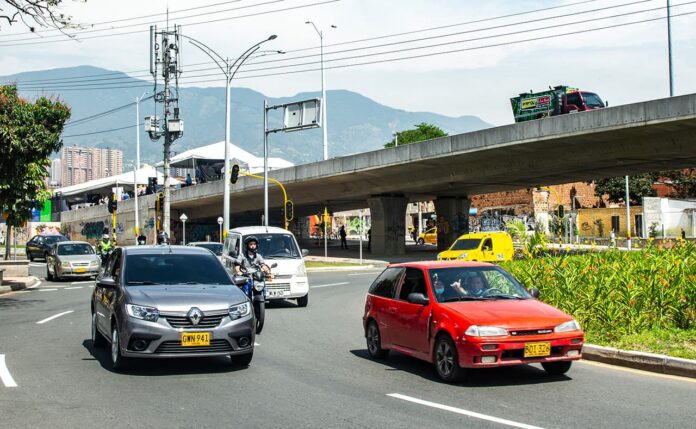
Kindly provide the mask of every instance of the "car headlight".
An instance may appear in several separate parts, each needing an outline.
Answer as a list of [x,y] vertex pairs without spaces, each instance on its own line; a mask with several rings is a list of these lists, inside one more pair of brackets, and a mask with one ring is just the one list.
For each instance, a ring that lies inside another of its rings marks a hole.
[[303,262],[298,267],[295,273],[296,276],[305,276],[307,275],[306,268]]
[[507,330],[503,328],[491,326],[484,326],[472,325],[465,331],[465,335],[477,337],[502,336],[508,335]]
[[99,265],[99,261],[98,260],[94,260],[90,262],[90,266],[97,266]]
[[127,312],[131,317],[148,321],[156,322],[159,316],[159,312],[157,308],[136,305],[130,304],[126,305]]
[[62,262],[61,264],[62,268],[70,268],[71,266],[70,262]]
[[554,332],[558,333],[565,332],[577,331],[581,330],[579,323],[575,320],[574,319],[567,322],[565,322],[559,325],[554,328]]
[[461,253],[458,257],[460,259],[464,259],[468,257],[468,253],[466,252]]
[[251,306],[249,302],[245,302],[237,305],[230,306],[229,311],[230,319],[235,320],[244,317],[250,314]]

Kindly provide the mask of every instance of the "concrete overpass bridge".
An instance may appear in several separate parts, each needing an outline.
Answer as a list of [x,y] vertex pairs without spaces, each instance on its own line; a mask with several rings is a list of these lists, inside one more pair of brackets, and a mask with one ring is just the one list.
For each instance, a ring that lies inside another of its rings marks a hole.
[[[375,254],[400,254],[404,252],[405,214],[407,202],[434,200],[438,217],[438,243],[451,243],[455,237],[468,230],[469,195],[572,182],[659,170],[696,166],[696,93],[677,97],[662,99],[499,127],[354,155],[273,171],[270,176],[285,184],[289,197],[294,201],[296,216],[316,214],[326,206],[333,212],[370,206],[372,217],[372,247]],[[184,211],[191,220],[213,220],[221,215],[223,182],[212,182],[172,192],[172,220]],[[259,224],[263,207],[263,181],[248,177],[242,177],[232,188],[231,203],[232,224],[243,219]],[[107,215],[105,207],[91,207],[86,209],[63,213],[62,222],[72,222]],[[270,223],[281,223],[282,198],[270,183]],[[119,203],[119,212],[124,212],[127,225],[133,210],[131,201]]]

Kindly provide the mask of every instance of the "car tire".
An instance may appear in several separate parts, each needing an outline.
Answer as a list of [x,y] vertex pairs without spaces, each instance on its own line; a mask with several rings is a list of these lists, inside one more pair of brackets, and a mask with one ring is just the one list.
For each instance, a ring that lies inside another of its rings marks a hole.
[[48,263],[46,269],[46,275],[45,277],[47,281],[53,281],[53,277],[52,273],[51,275],[48,267]]
[[464,378],[464,374],[465,370],[459,366],[459,358],[456,346],[449,335],[440,335],[436,340],[434,352],[434,362],[436,371],[438,375],[442,380],[450,383],[459,381]]
[[95,348],[101,348],[105,345],[106,341],[104,337],[99,331],[97,327],[97,317],[96,313],[92,313],[91,331],[92,347]]
[[297,306],[300,307],[307,307],[309,298],[309,294],[306,294],[306,295],[297,299]]
[[572,361],[559,361],[555,362],[545,362],[541,364],[545,371],[550,375],[562,375],[566,373],[570,369],[572,365]]
[[425,243],[425,242],[423,238],[419,238],[417,242],[418,245],[424,245]]
[[389,353],[389,350],[383,349],[381,345],[381,335],[377,323],[372,319],[368,324],[366,331],[366,340],[368,353],[372,359],[383,359],[387,357]]
[[240,355],[231,355],[231,360],[232,366],[237,367],[248,367],[250,364],[252,360],[253,356],[253,351],[251,352],[246,354]]
[[120,337],[117,324],[115,322],[112,327],[111,342],[111,358],[112,366],[115,371],[120,371],[124,370],[127,366],[127,358],[121,354],[120,343]]
[[34,261],[34,257],[32,256],[31,251],[27,250],[27,252],[26,250],[27,256],[30,262],[33,262]]

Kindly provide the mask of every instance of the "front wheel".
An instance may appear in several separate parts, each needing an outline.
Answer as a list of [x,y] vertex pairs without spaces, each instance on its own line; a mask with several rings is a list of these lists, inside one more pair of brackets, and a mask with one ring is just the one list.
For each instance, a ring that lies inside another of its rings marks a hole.
[[53,275],[51,274],[47,263],[46,273],[46,277],[45,277],[47,281],[53,281]]
[[298,307],[307,307],[308,303],[309,296],[308,294],[304,296],[297,299],[297,303]]
[[256,321],[256,334],[260,334],[262,331],[264,326],[265,312],[265,301],[258,301],[254,303],[254,310]]
[[562,375],[566,373],[571,367],[573,361],[558,361],[556,362],[545,362],[541,364],[545,371],[550,375]]
[[450,382],[456,382],[463,378],[464,370],[459,365],[458,353],[455,345],[452,339],[446,335],[441,335],[437,340],[435,346],[435,368],[438,375],[443,381]]
[[425,243],[423,238],[419,238],[417,242],[418,245],[424,245]]

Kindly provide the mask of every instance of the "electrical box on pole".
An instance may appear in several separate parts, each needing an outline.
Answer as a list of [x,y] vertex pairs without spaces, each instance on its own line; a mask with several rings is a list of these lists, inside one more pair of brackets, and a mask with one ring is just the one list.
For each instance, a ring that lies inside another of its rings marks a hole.
[[299,102],[291,103],[282,106],[284,109],[283,131],[288,132],[301,130],[311,128],[316,128],[321,126],[321,99],[312,99]]

